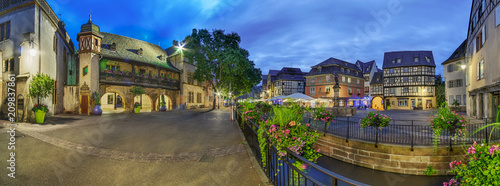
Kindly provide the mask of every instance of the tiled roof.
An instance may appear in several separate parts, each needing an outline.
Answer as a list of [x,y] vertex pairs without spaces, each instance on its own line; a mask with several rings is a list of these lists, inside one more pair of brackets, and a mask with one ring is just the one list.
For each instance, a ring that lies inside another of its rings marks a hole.
[[375,84],[383,84],[383,72],[375,72],[371,80],[370,85]]
[[[127,62],[128,61],[132,61],[150,64],[170,69],[176,71],[180,71],[172,65],[167,59],[167,54],[160,46],[156,45],[143,41],[119,35],[109,33],[101,32],[101,34],[103,37],[101,42],[102,46],[101,54],[106,58],[122,59]],[[111,47],[114,42],[116,45],[116,50],[112,52]],[[143,54],[139,56],[138,52],[142,47]],[[164,56],[163,60],[159,59],[162,54]]]
[[[432,51],[397,51],[393,52],[386,52],[384,55],[383,68],[403,67],[406,66],[429,66],[434,67],[436,66],[434,60],[433,56]],[[419,58],[417,62],[414,62],[415,58]],[[398,59],[400,59],[400,61],[398,64]],[[429,62],[426,61],[429,60]]]
[[366,73],[370,73],[370,72],[372,69],[372,67],[375,62],[375,60],[374,60],[367,62],[363,62],[358,60],[356,63],[361,69],[363,72],[361,73],[365,74]]
[[381,69],[377,69],[377,72],[383,72],[383,70]]
[[465,57],[466,52],[465,51],[466,41],[468,40],[465,40],[452,54],[447,60],[442,63],[442,64],[446,64],[448,62],[456,59]]
[[277,78],[278,80],[282,79],[287,80],[296,80],[300,81],[305,80],[305,79],[302,72],[300,68],[293,68],[283,67],[282,70],[277,73]]
[[268,75],[269,73],[271,76],[275,76],[281,71],[277,70],[269,70],[269,71]]
[[[330,58],[312,67],[307,76],[317,75],[324,74],[333,74],[335,73],[359,77],[363,78],[363,74],[357,65],[337,59],[333,58]],[[348,74],[347,69],[351,69],[349,73]],[[344,71],[341,70],[342,66],[344,69]],[[318,67],[322,67],[320,71]],[[358,74],[355,73],[358,72]]]

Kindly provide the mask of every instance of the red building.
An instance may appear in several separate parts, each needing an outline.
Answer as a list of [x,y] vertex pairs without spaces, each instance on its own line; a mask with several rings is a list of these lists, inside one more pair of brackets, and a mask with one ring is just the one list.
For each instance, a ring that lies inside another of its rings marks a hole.
[[355,64],[333,58],[330,58],[314,66],[312,66],[310,72],[305,76],[306,82],[305,94],[315,98],[321,98],[333,100],[334,96],[333,86],[335,85],[335,74],[338,74],[338,80],[340,87],[339,97],[341,106],[350,107],[364,106],[365,101],[370,98],[364,98],[364,78],[361,69]]

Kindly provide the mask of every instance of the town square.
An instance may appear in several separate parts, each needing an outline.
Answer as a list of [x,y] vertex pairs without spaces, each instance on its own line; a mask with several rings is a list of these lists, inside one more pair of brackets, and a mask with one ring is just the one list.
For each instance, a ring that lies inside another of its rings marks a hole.
[[500,185],[500,55],[497,51],[500,44],[500,0],[444,1],[379,0],[375,1],[332,1],[322,0],[295,2],[226,0],[146,1],[0,0],[0,147],[0,185],[390,185]]

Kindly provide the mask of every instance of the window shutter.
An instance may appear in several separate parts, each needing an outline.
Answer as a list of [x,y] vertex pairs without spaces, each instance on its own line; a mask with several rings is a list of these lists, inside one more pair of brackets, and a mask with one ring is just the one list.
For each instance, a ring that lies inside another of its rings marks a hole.
[[481,46],[485,43],[486,37],[486,32],[485,25],[483,25],[482,30],[482,34],[483,32],[482,37],[482,41]]
[[480,69],[479,71],[480,65],[480,63],[478,63],[477,66],[476,75],[477,73],[477,80],[481,79],[480,78],[480,73],[479,75]]

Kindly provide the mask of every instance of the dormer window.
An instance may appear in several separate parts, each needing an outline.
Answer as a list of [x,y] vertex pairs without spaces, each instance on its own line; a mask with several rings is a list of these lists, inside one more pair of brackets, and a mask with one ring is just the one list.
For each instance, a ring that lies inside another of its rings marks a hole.
[[344,68],[341,68],[341,72],[344,72]]
[[350,73],[350,69],[347,69],[347,73]]
[[116,51],[116,43],[112,43],[110,46],[110,50],[112,51]]
[[322,68],[323,67],[318,67],[318,72],[321,72]]
[[162,62],[165,58],[165,55],[163,54],[162,53],[159,57],[159,58]]
[[427,62],[430,63],[431,59],[429,57],[425,56]]
[[397,58],[397,63],[401,63],[402,59],[403,58]]
[[395,63],[395,60],[392,60],[392,63]]
[[137,52],[138,55],[142,56],[143,54],[143,49],[141,47]]
[[418,57],[414,57],[414,62],[418,62],[419,60],[419,58]]

